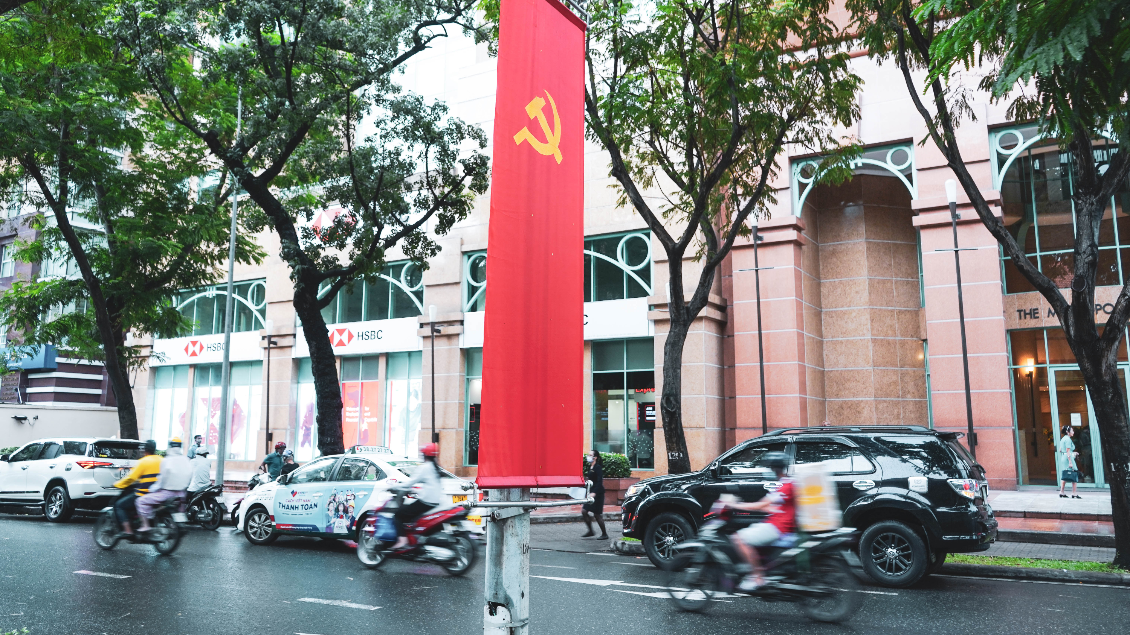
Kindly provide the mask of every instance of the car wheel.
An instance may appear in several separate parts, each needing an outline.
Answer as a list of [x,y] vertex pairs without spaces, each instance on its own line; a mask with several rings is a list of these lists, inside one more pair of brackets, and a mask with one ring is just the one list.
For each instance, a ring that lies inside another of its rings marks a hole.
[[74,508],[71,502],[66,488],[60,485],[56,485],[49,490],[45,498],[44,507],[44,515],[49,522],[64,522],[70,519],[73,513]]
[[946,560],[947,552],[943,551],[933,551],[931,562],[928,564],[926,574],[937,574]]
[[267,545],[277,540],[278,534],[270,517],[266,510],[260,507],[252,510],[248,513],[245,519],[245,524],[244,533],[250,543],[257,545]]
[[665,512],[652,519],[648,524],[644,537],[644,550],[649,559],[656,567],[666,570],[671,564],[679,552],[678,544],[694,536],[694,529],[686,518],[675,512]]
[[870,577],[880,584],[889,587],[905,587],[915,583],[925,575],[928,563],[928,554],[924,541],[914,529],[904,523],[896,521],[881,521],[870,526],[863,532],[860,543],[860,557],[864,568]]

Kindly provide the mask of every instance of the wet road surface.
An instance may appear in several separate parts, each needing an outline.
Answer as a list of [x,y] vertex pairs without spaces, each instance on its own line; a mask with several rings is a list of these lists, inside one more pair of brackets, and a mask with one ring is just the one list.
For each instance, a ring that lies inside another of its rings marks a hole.
[[[226,526],[214,533],[192,528],[173,557],[159,557],[151,546],[121,543],[112,551],[102,551],[93,543],[89,518],[56,525],[31,516],[0,515],[0,633],[25,627],[33,634],[246,634],[251,635],[373,633],[436,635],[482,632],[484,566],[481,561],[464,578],[452,578],[434,566],[392,560],[376,571],[365,569],[345,542],[285,537],[267,547],[255,547]],[[812,624],[794,606],[741,598],[715,603],[705,616],[675,612],[663,592],[664,576],[642,558],[536,549],[531,554],[531,634],[568,635],[584,633],[730,635],[796,633],[875,633],[897,635],[1049,634],[1124,635],[1130,620],[1130,588],[996,581],[941,576],[928,578],[913,589],[867,588],[863,608],[846,626]]]

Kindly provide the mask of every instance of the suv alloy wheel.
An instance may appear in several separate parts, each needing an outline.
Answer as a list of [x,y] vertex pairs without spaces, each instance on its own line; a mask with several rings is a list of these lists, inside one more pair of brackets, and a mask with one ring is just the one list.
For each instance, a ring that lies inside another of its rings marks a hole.
[[661,569],[666,569],[678,554],[678,544],[694,536],[695,532],[692,526],[681,514],[674,512],[665,512],[652,519],[648,524],[644,540],[645,553],[654,565]]
[[74,510],[73,506],[66,488],[61,485],[55,485],[49,489],[44,500],[44,515],[47,520],[51,522],[65,522],[71,518]]
[[928,554],[924,541],[914,529],[899,521],[880,521],[870,526],[863,532],[860,542],[860,557],[864,568],[871,577],[884,586],[895,587],[905,587],[917,581],[924,575],[927,564]]

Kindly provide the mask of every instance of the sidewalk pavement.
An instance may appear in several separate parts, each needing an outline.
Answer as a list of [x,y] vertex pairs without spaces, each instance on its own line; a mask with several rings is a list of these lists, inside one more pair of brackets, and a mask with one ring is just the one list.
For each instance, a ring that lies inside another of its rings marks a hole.
[[[531,525],[531,548],[558,551],[581,553],[588,553],[599,552],[611,554],[611,541],[622,537],[619,524],[613,524],[606,521],[606,526],[610,540],[600,540],[596,538],[580,538],[586,529],[584,524],[580,522],[535,524]],[[594,525],[594,530],[599,534],[599,529]]]
[[1089,547],[1013,542],[996,542],[990,546],[989,550],[972,555],[1011,557],[1047,560],[1058,560],[1088,562],[1112,562],[1115,554],[1115,548]]
[[1057,490],[1050,488],[1044,489],[1028,489],[1016,491],[999,491],[991,492],[988,500],[997,518],[1015,518],[1110,522],[1113,515],[1109,490],[1088,491],[1080,489],[1078,494],[1081,498],[1060,498]]

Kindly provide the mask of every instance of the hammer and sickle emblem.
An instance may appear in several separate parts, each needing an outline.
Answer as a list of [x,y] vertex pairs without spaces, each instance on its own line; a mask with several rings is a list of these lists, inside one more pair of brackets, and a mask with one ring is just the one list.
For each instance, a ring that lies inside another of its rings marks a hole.
[[547,97],[553,113],[553,124],[552,131],[543,110],[547,102],[539,96],[534,98],[526,105],[525,110],[531,119],[536,118],[546,138],[545,143],[539,140],[529,131],[528,127],[523,127],[514,137],[516,145],[521,145],[522,141],[527,141],[540,155],[553,155],[559,165],[562,160],[562,154],[559,147],[561,132],[560,117],[554,101],[551,95],[545,91]]

